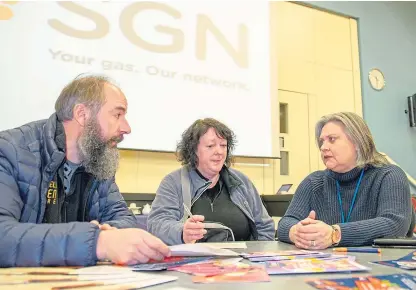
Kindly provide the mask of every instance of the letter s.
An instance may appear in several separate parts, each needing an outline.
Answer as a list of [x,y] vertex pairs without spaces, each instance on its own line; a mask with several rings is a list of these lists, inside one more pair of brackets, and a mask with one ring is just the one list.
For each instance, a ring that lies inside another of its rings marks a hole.
[[133,25],[134,17],[139,13],[146,10],[158,10],[167,14],[176,19],[181,18],[181,13],[173,8],[163,3],[149,2],[136,2],[125,8],[120,16],[120,27],[123,33],[129,41],[135,45],[152,52],[167,53],[175,53],[181,51],[184,45],[184,36],[181,30],[172,28],[167,26],[157,25],[154,30],[163,33],[168,34],[172,36],[172,43],[169,45],[159,45],[145,41],[135,33]]
[[73,2],[58,2],[57,4],[66,9],[70,11],[85,17],[93,21],[96,25],[95,29],[91,30],[78,30],[71,27],[67,25],[56,19],[50,19],[48,22],[49,25],[60,32],[69,36],[84,39],[98,39],[104,37],[109,31],[109,22],[105,17],[98,13]]

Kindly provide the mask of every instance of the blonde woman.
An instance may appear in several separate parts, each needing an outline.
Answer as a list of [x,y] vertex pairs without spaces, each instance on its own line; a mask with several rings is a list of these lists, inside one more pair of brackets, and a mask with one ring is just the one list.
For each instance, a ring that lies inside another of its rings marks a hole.
[[322,117],[316,125],[316,138],[326,170],[313,172],[301,182],[285,215],[280,221],[278,227],[278,237],[280,241],[296,244],[298,248],[311,249],[323,249],[333,246],[355,246],[370,245],[375,238],[411,235],[414,227],[414,216],[411,204],[410,188],[405,174],[399,167],[389,164],[385,158],[376,150],[373,138],[368,127],[363,119],[355,113],[347,112],[341,112]]

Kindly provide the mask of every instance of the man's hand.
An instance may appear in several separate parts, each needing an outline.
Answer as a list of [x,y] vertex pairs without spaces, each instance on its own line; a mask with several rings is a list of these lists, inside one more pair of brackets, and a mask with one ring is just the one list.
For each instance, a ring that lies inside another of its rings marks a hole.
[[97,243],[97,258],[100,260],[107,259],[114,263],[124,265],[128,265],[147,262],[151,259],[156,260],[160,260],[170,256],[170,250],[162,241],[144,230],[133,228],[129,229],[105,230],[100,232]]
[[114,227],[113,227],[108,224],[103,224],[101,225],[98,221],[94,220],[93,219],[90,223],[94,224],[98,226],[100,230],[114,230],[118,228]]
[[203,225],[204,217],[205,216],[198,215],[194,215],[188,219],[185,223],[183,229],[183,240],[186,244],[190,243],[194,243],[198,240],[203,238],[203,237],[207,232],[204,228],[204,223]]

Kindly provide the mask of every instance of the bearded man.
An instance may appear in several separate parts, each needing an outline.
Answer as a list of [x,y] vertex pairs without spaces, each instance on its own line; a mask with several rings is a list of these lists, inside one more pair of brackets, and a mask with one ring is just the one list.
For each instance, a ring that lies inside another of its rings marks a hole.
[[126,118],[128,103],[123,93],[114,83],[104,76],[80,76],[68,84],[62,91],[55,105],[55,112],[46,120],[37,121],[0,133],[0,267],[31,266],[81,266],[94,265],[99,260],[106,259],[116,263],[133,264],[146,262],[150,259],[160,260],[170,254],[167,246],[157,238],[146,232],[137,228],[135,217],[131,214],[116,185],[114,177],[118,165],[119,157],[117,145],[131,130]]

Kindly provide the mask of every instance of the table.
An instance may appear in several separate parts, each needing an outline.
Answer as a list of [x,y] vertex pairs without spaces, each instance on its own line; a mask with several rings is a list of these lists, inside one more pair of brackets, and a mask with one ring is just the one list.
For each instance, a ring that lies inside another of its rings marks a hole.
[[[343,278],[374,275],[382,275],[400,273],[407,273],[412,274],[412,271],[408,271],[380,265],[372,264],[368,262],[376,261],[397,259],[413,251],[410,249],[382,249],[382,254],[366,253],[348,253],[357,257],[356,261],[361,264],[372,269],[368,272],[348,274],[320,274],[288,275],[270,275],[272,282],[248,283],[197,284],[191,281],[191,275],[186,274],[173,271],[166,271],[158,273],[161,275],[167,275],[180,277],[177,281],[151,287],[147,289],[158,290],[164,289],[166,290],[177,287],[182,287],[188,289],[209,289],[222,290],[229,289],[240,290],[257,289],[255,290],[270,289],[276,290],[283,289],[297,290],[300,289],[315,289],[304,282],[308,278]],[[240,252],[249,251],[265,251],[292,250],[297,248],[292,245],[277,241],[275,242],[247,242],[247,249],[235,250]],[[322,251],[325,252],[332,252],[332,249]]]

